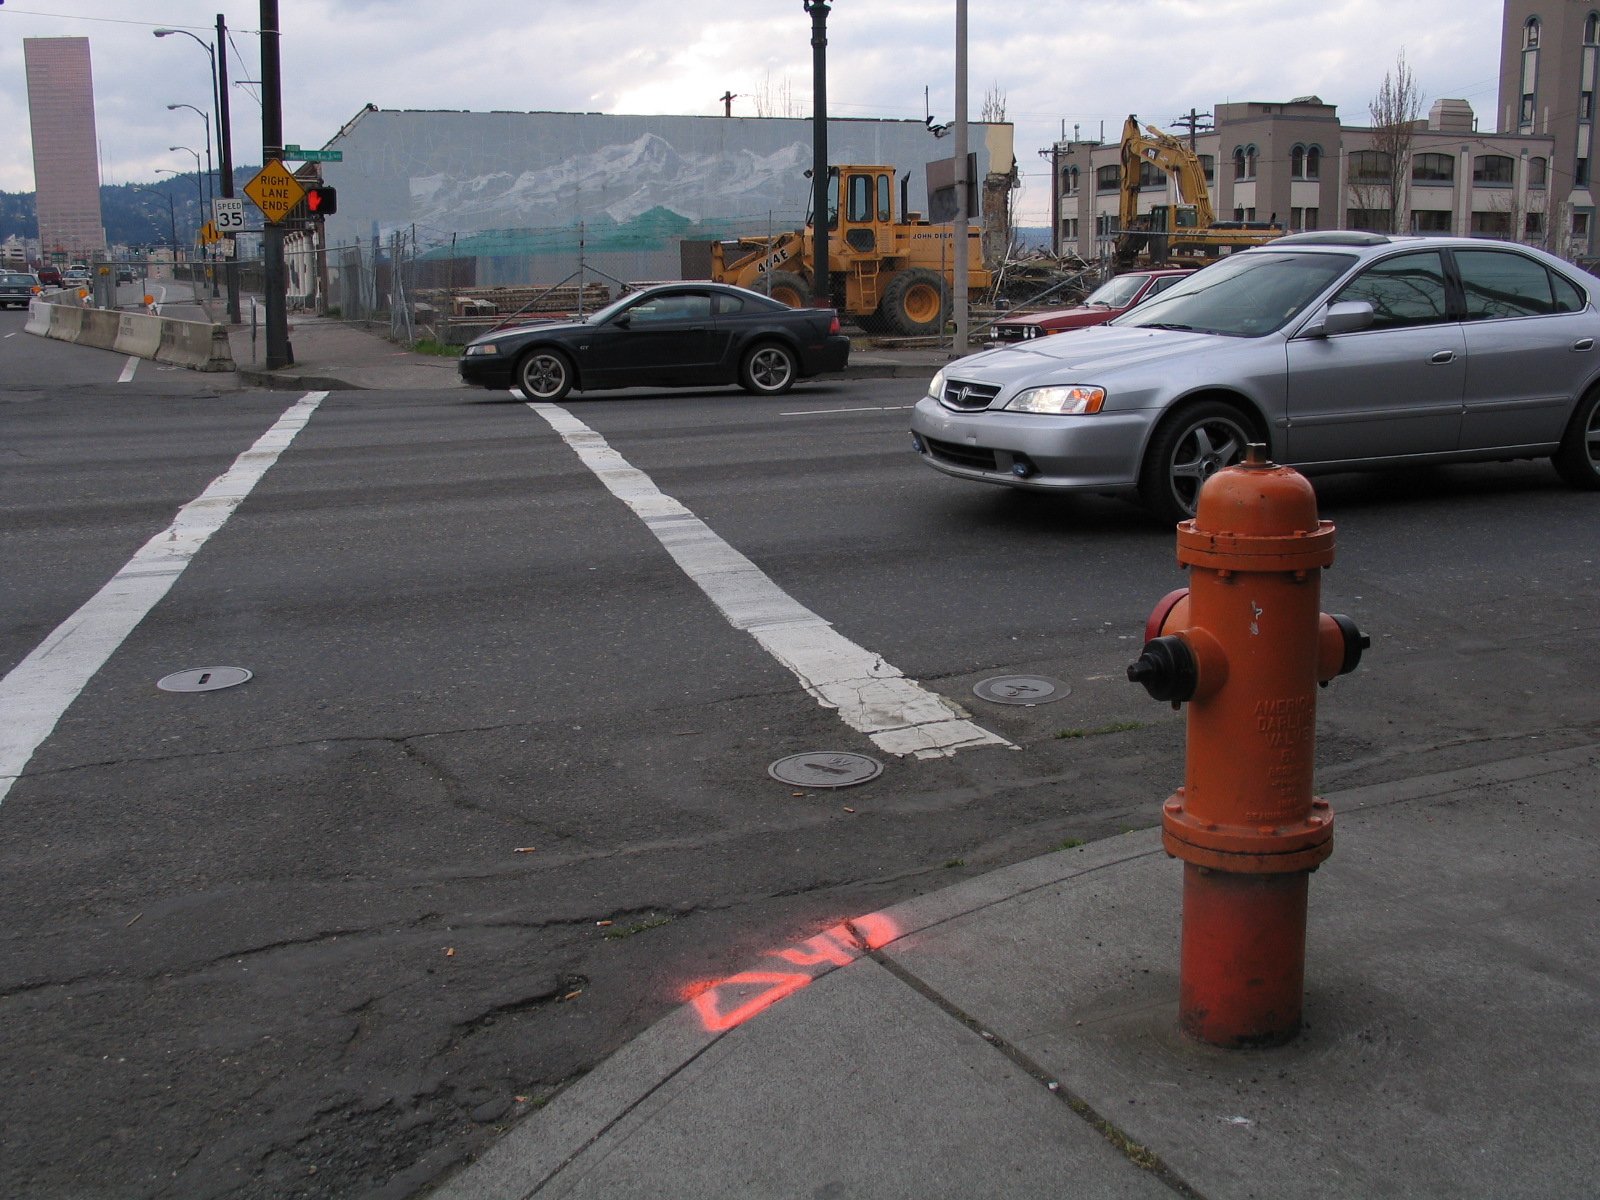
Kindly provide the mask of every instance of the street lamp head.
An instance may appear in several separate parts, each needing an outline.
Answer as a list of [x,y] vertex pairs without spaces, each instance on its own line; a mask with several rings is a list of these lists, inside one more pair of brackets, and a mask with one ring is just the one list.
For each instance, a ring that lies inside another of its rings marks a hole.
[[168,28],[159,28],[152,31],[154,37],[160,38],[181,32],[180,31]]

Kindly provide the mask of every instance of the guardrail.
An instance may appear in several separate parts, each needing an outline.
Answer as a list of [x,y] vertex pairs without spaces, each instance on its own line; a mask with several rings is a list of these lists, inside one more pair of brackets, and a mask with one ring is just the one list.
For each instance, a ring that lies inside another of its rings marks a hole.
[[53,304],[37,298],[30,303],[26,332],[205,372],[235,371],[225,325],[105,309],[84,308],[76,304]]

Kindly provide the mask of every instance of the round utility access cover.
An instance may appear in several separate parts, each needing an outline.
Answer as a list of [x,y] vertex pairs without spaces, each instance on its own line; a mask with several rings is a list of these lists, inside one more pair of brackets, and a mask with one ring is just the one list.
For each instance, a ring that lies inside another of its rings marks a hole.
[[848,752],[815,751],[788,756],[769,765],[769,775],[782,782],[806,788],[839,788],[858,784],[877,777],[883,770],[881,762],[867,756]]
[[168,675],[157,682],[157,688],[172,692],[196,692],[216,690],[242,684],[254,676],[250,670],[240,667],[222,666],[187,670]]
[[978,697],[996,703],[1030,706],[1060,700],[1071,693],[1071,686],[1058,678],[1026,675],[1012,675],[988,678],[974,685],[973,690]]

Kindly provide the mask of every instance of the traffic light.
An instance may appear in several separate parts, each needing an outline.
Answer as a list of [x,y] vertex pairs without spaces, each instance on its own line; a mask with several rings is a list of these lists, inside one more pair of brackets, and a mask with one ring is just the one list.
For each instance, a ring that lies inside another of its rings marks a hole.
[[305,201],[309,214],[313,216],[331,216],[336,212],[337,204],[336,188],[325,185],[314,185],[306,189]]

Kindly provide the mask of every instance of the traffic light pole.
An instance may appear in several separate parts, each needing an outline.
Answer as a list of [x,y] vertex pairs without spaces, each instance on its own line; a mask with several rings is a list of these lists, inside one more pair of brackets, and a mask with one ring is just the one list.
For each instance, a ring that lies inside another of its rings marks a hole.
[[[231,140],[229,89],[227,70],[227,31],[223,14],[218,14],[216,20],[216,44],[218,127],[217,137],[220,165],[220,195],[224,198],[235,197]],[[241,324],[240,294],[237,261],[236,237],[231,239],[236,248],[225,257],[223,264],[226,287],[228,321],[233,324]]]
[[[282,223],[265,220],[263,226],[262,244],[263,248],[265,320],[265,367],[270,371],[293,364],[292,351],[288,341],[286,286]],[[260,0],[263,166],[280,160],[283,152],[278,10],[277,0]]]

